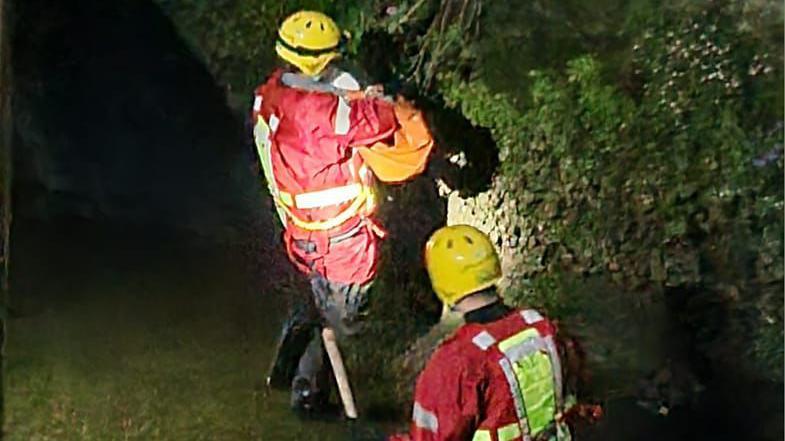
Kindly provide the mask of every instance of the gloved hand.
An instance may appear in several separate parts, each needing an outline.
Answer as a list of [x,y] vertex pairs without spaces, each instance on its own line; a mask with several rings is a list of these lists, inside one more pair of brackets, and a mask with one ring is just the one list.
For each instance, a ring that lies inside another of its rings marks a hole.
[[594,424],[602,418],[604,414],[604,410],[602,406],[598,404],[593,404],[577,402],[575,395],[568,395],[565,400],[565,407],[566,409],[563,414],[559,416],[558,420],[565,422],[571,426],[580,423]]
[[379,98],[383,98],[385,91],[384,86],[376,84],[376,85],[367,86],[364,92],[366,97]]
[[394,101],[392,97],[393,96],[385,95],[385,88],[381,85],[377,84],[366,87],[364,90],[350,91],[344,92],[342,95],[349,100],[356,100],[372,98],[386,100],[391,102]]

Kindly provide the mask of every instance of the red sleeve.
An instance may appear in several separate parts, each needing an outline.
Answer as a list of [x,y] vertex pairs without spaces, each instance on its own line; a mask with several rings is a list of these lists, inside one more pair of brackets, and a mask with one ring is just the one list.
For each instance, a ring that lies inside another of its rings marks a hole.
[[373,98],[354,100],[349,102],[350,110],[350,125],[351,129],[347,135],[349,139],[348,145],[353,146],[368,146],[378,141],[381,141],[392,136],[398,126],[394,111],[393,104],[385,100]]
[[[456,351],[439,351],[431,360],[418,379],[415,391],[415,402],[408,441],[464,441],[472,438],[478,423],[481,404],[482,390],[484,382],[479,367],[482,363],[473,363]],[[407,440],[404,434],[390,440]]]
[[264,105],[269,105],[269,101],[274,101],[278,92],[278,85],[282,71],[279,69],[274,70],[268,78],[254,90],[254,99],[251,111],[251,118],[255,125],[258,116],[262,111]]

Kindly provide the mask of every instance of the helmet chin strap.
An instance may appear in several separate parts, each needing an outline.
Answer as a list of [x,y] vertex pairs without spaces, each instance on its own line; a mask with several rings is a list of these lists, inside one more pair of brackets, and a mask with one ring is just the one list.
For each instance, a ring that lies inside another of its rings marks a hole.
[[499,300],[498,294],[497,294],[495,289],[491,290],[484,290],[473,293],[461,299],[454,305],[449,308],[454,312],[465,313],[484,307]]

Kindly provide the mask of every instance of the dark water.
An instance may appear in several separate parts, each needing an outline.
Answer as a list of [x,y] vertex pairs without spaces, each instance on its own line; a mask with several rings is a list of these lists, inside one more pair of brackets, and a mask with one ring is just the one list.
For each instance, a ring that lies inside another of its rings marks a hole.
[[782,384],[777,382],[739,380],[727,375],[704,383],[705,390],[692,397],[695,403],[685,403],[669,408],[667,415],[661,415],[637,398],[630,397],[610,400],[604,404],[605,417],[593,427],[581,427],[578,439],[595,440],[659,440],[663,439],[684,440],[777,440],[783,439],[783,417]]

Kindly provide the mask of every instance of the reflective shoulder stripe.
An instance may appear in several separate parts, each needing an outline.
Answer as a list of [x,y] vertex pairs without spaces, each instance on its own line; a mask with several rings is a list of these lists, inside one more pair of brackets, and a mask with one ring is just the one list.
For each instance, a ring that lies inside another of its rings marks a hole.
[[[516,415],[521,422],[525,425],[526,415],[524,405],[517,379],[510,361],[503,357],[499,362],[511,393],[515,405]],[[527,427],[529,426],[524,426],[525,431],[528,432]]]
[[417,427],[436,433],[438,432],[438,419],[434,413],[429,411],[424,408],[416,401],[413,408],[413,422]]
[[261,95],[255,95],[253,106],[253,109],[256,113],[260,110],[262,105],[263,99]]
[[349,104],[343,98],[339,97],[338,100],[338,106],[336,112],[334,124],[335,128],[335,134],[340,135],[345,135],[349,132],[350,126],[350,118],[351,108]]
[[277,129],[280,121],[278,117],[274,114],[271,114],[270,118],[269,119],[269,127],[272,132],[275,132]]
[[352,75],[347,72],[343,72],[332,81],[332,85],[337,88],[340,89],[352,91],[360,91],[360,84]]
[[506,339],[499,343],[499,348],[502,352],[506,352],[511,348],[520,344],[529,339],[539,337],[539,334],[537,330],[533,328],[528,328]]
[[534,337],[525,340],[522,342],[510,347],[503,351],[505,356],[512,361],[516,361],[539,351],[547,351],[546,343],[542,338]]
[[482,350],[485,351],[497,342],[491,334],[484,330],[475,336],[472,340],[473,343]]
[[480,429],[475,432],[473,437],[471,441],[492,441],[492,436],[490,430]]
[[524,320],[527,324],[533,324],[540,321],[544,319],[538,311],[531,309],[521,311],[521,314]]
[[500,427],[497,431],[498,441],[512,441],[521,436],[521,432],[519,424],[517,422]]

